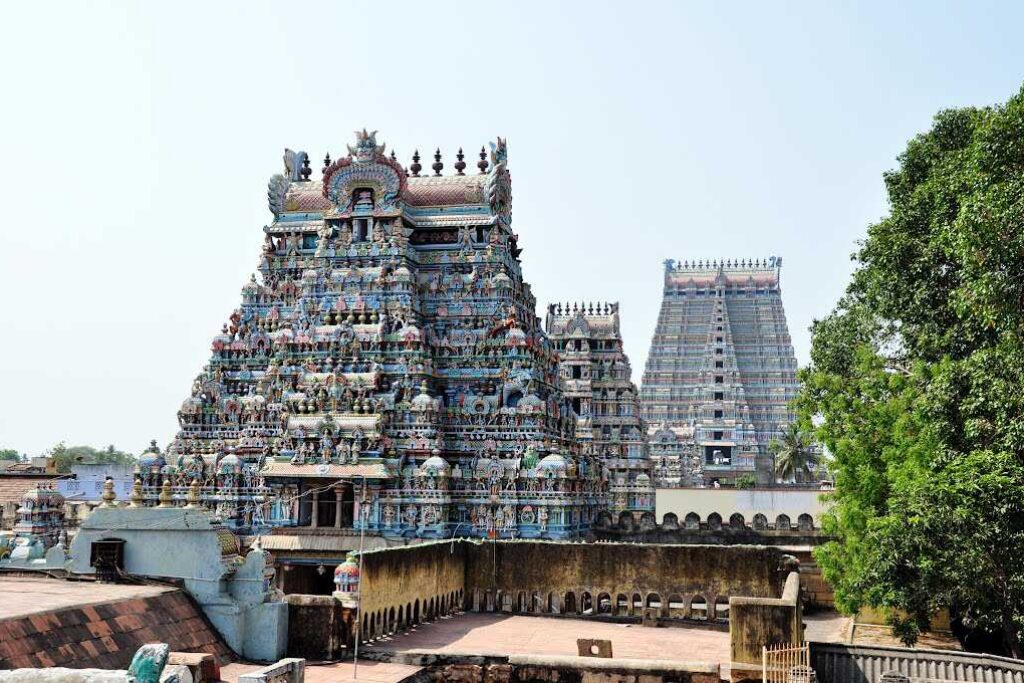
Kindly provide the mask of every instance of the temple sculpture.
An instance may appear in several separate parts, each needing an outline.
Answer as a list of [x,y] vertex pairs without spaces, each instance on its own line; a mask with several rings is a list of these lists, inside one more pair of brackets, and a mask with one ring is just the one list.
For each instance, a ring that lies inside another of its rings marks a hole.
[[745,475],[751,483],[768,484],[773,478],[770,445],[795,418],[790,405],[798,392],[797,365],[782,303],[780,282],[781,258],[773,257],[766,260],[736,260],[687,262],[665,261],[663,300],[642,381],[641,400],[643,416],[651,432],[650,448],[657,483],[666,486],[701,486],[735,482]]
[[624,353],[619,321],[619,303],[549,304],[544,327],[559,353],[561,378],[577,421],[576,432],[583,452],[600,460],[609,472],[611,512],[654,510],[654,493],[646,430],[641,418],[637,389],[631,380],[631,369],[628,357]]
[[583,535],[608,503],[608,475],[596,453],[579,449],[575,436],[576,416],[561,389],[557,351],[541,328],[534,297],[520,270],[520,245],[511,225],[511,188],[506,145],[501,138],[480,153],[476,172],[469,172],[461,149],[452,174],[444,175],[441,151],[434,153],[433,174],[423,174],[418,151],[407,169],[364,129],[343,158],[325,158],[320,180],[313,180],[308,154],[286,150],[284,173],[271,177],[267,194],[274,222],[265,227],[259,271],[242,289],[242,301],[213,340],[211,357],[179,410],[180,431],[163,455],[155,446],[140,461],[139,476],[145,504],[153,505],[169,480],[172,503],[184,501],[190,487],[197,488],[199,503],[236,531],[291,527],[356,529],[387,538],[466,536],[563,538]]

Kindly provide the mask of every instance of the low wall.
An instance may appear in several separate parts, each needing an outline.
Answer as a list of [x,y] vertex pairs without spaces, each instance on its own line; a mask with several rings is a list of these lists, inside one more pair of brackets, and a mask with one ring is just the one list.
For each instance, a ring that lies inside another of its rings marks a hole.
[[355,609],[344,606],[332,596],[306,595],[294,594],[285,597],[289,612],[288,621],[289,625],[288,634],[287,652],[290,657],[314,661],[339,659],[345,651],[354,644]]
[[485,663],[455,663],[432,666],[418,676],[416,680],[438,683],[505,683],[520,682],[543,683],[647,683],[719,683],[719,666],[701,663],[687,663],[637,659],[633,660],[562,656],[513,655],[508,657],[491,658]]
[[402,547],[363,552],[360,588],[360,610],[363,639],[391,632],[407,625],[450,613],[461,607],[465,600],[467,549],[475,547],[472,543],[457,540],[431,542]]
[[800,583],[798,572],[794,571],[788,574],[781,598],[733,597],[729,599],[731,660],[735,669],[737,663],[751,664],[760,667],[763,647],[767,645],[784,644],[799,644],[803,639],[802,609],[799,597]]
[[471,609],[516,612],[592,613],[637,616],[649,608],[655,617],[701,618],[713,621],[732,595],[771,597],[779,596],[786,572],[782,570],[784,554],[776,548],[749,546],[643,545],[612,543],[569,543],[516,541],[472,546],[467,555],[466,583]]
[[[609,615],[654,618],[689,618],[710,621],[723,620],[727,615],[731,596],[779,597],[789,570],[788,556],[776,548],[758,546],[646,545],[611,543],[577,543],[534,541],[504,541],[490,542],[451,540],[363,553],[360,611],[361,640],[370,640],[459,609],[531,613]],[[302,656],[297,649],[288,649],[291,656]]]
[[717,514],[726,525],[732,515],[740,515],[749,526],[759,514],[770,525],[775,525],[782,514],[795,526],[802,515],[810,517],[816,526],[820,526],[819,520],[827,508],[827,504],[821,501],[822,490],[813,489],[785,488],[773,488],[742,489],[724,488],[660,488],[656,490],[656,518],[662,521],[667,514],[673,514],[682,522],[691,513],[705,521],[713,514]]
[[885,672],[896,672],[914,681],[919,679],[944,680],[966,683],[1019,683],[1024,677],[1024,661],[990,655],[952,651],[873,646],[858,646],[828,643],[811,643],[811,662],[820,683],[845,683],[850,680],[859,683],[880,683]]

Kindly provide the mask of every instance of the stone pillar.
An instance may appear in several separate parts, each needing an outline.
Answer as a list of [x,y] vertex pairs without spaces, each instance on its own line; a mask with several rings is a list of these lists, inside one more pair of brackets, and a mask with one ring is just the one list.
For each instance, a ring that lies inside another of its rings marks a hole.
[[312,496],[312,508],[311,521],[310,526],[314,528],[318,527],[318,505],[319,491],[314,489]]
[[335,528],[342,528],[342,513],[343,485],[336,485],[334,490],[336,502],[335,513]]

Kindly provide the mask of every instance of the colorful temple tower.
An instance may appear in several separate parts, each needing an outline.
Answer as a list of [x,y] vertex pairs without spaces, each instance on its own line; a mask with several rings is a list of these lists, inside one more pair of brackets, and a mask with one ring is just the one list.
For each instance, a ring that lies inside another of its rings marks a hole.
[[717,482],[732,482],[742,475],[753,475],[761,485],[772,480],[770,444],[795,417],[788,405],[798,392],[797,367],[781,298],[780,278],[781,258],[773,257],[767,260],[665,262],[664,296],[642,382],[641,400],[644,418],[652,428],[651,450],[656,477],[662,485],[706,485]]
[[610,510],[615,513],[626,511],[648,511],[654,509],[654,489],[645,428],[641,419],[637,388],[631,380],[631,366],[624,350],[619,326],[619,303],[567,304],[548,305],[545,329],[559,353],[562,383],[576,418],[576,434],[584,453],[599,459],[607,469],[611,492]]
[[[557,353],[541,328],[530,287],[522,278],[518,240],[511,227],[511,187],[504,140],[491,145],[490,157],[482,148],[476,171],[468,173],[461,149],[452,175],[444,175],[440,151],[434,154],[433,175],[423,175],[418,152],[407,170],[364,130],[345,157],[324,161],[321,180],[315,182],[306,153],[285,151],[285,173],[270,178],[268,197],[274,221],[265,228],[260,273],[242,289],[242,301],[213,343],[212,356],[179,412],[181,430],[168,450],[168,461],[148,464],[152,487],[165,477],[200,480],[204,504],[217,507],[233,528],[286,527],[361,530],[391,538],[462,536],[564,538],[584,534],[608,500],[601,462],[575,445],[575,417],[559,386]],[[175,478],[176,496],[185,493]]]

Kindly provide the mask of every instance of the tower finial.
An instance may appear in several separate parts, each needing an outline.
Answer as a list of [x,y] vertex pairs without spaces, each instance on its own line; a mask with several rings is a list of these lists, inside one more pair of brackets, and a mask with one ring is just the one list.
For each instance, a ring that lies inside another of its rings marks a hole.
[[432,167],[435,176],[441,176],[441,172],[444,166],[441,160],[441,154],[439,148],[437,148],[434,157],[434,164],[433,162]]
[[464,171],[466,164],[464,160],[464,155],[463,150],[460,146],[457,153],[457,161],[454,165],[455,170],[456,168],[457,175],[461,176],[465,175]]
[[487,157],[486,147],[482,146],[479,155],[479,161],[477,162],[477,166],[480,170],[480,174],[486,174],[489,164]]
[[324,160],[324,165],[322,169],[322,173],[326,173],[326,172],[329,167],[331,163],[331,158],[329,152],[326,152]]
[[423,166],[419,163],[420,157],[418,150],[414,150],[414,154],[412,158],[413,162],[410,167],[411,172],[413,177],[419,177],[419,174]]

